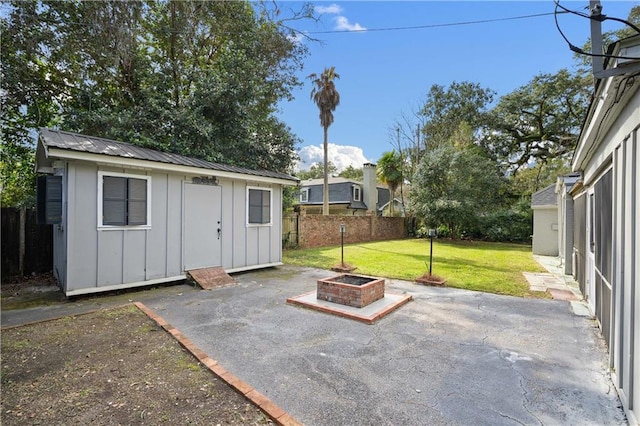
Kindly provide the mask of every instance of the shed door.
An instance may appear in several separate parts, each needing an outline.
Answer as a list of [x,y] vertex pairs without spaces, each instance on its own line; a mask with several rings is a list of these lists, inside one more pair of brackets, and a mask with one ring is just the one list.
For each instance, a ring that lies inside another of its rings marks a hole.
[[183,207],[184,215],[183,230],[183,263],[185,271],[207,267],[221,266],[221,233],[217,230],[221,229],[221,187],[217,186],[184,183],[184,202]]

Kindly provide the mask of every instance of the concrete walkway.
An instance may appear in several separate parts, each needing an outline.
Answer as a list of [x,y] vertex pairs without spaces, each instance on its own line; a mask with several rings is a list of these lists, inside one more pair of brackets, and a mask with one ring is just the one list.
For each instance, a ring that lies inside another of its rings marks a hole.
[[539,291],[549,293],[553,299],[566,301],[570,302],[570,308],[573,313],[580,316],[593,317],[581,292],[578,284],[571,275],[566,275],[560,264],[559,258],[554,256],[547,256],[533,255],[533,258],[544,268],[549,272],[544,273],[535,272],[523,272],[524,277],[526,278],[532,291]]

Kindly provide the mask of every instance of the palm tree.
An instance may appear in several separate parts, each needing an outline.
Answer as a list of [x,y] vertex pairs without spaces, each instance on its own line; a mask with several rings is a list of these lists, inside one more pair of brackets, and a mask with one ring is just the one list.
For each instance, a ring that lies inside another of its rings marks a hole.
[[395,151],[384,152],[377,165],[377,173],[380,179],[386,183],[390,192],[390,215],[394,216],[394,199],[396,190],[403,180],[402,165],[402,159],[400,155]]
[[307,77],[312,80],[313,88],[311,92],[311,98],[318,107],[320,111],[320,123],[324,130],[324,169],[323,173],[324,177],[323,190],[323,215],[329,215],[328,178],[328,173],[327,169],[328,163],[328,127],[334,122],[333,112],[339,104],[340,100],[340,96],[335,87],[334,80],[340,77],[335,71],[335,67],[325,68],[321,75],[313,73]]

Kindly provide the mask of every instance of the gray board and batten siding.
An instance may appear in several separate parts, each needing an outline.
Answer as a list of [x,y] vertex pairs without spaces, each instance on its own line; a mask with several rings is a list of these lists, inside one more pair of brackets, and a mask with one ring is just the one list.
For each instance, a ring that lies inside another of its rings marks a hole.
[[[154,284],[184,279],[186,270],[218,266],[230,272],[280,265],[282,261],[281,233],[282,189],[284,185],[296,185],[299,180],[286,174],[263,170],[253,170],[217,164],[110,140],[49,129],[41,129],[37,149],[38,172],[62,176],[63,210],[61,223],[54,225],[54,273],[65,294],[69,296]],[[142,203],[138,202],[136,221],[107,221],[106,215],[117,215],[122,209],[133,212],[136,207],[133,198],[113,201],[110,194],[119,192],[107,186],[105,177],[123,183],[127,195],[139,191]],[[249,207],[249,194],[255,199],[264,204]],[[249,224],[251,217],[262,219]]]

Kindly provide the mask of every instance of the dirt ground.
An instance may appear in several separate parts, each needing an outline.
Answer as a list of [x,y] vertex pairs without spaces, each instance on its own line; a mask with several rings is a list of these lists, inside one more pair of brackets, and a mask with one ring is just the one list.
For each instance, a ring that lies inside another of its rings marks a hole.
[[253,404],[211,373],[159,326],[132,304],[122,307],[3,330],[1,337],[1,373],[0,424],[5,425],[54,425],[191,424],[195,425],[270,424],[270,420]]

